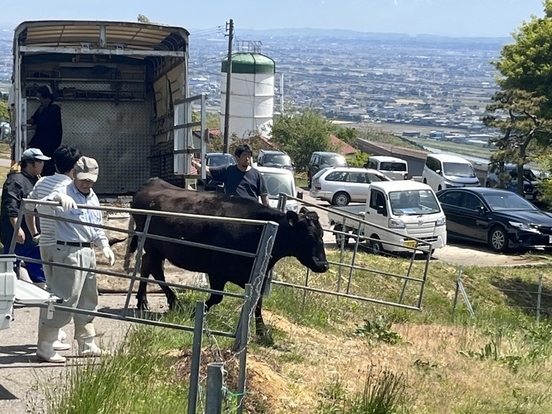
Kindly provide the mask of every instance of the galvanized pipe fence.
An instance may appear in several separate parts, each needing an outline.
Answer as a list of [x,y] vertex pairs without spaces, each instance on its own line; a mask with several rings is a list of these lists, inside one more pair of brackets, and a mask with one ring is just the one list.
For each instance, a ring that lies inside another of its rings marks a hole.
[[[247,344],[251,338],[250,327],[256,304],[262,292],[262,287],[278,226],[277,223],[266,221],[206,216],[105,206],[98,207],[78,205],[78,208],[99,210],[103,213],[128,214],[140,214],[146,216],[146,224],[142,232],[105,225],[89,225],[118,233],[125,233],[127,237],[138,236],[138,246],[135,257],[135,264],[131,274],[112,271],[99,268],[95,269],[95,273],[129,280],[129,287],[124,305],[120,314],[71,308],[58,304],[53,305],[55,310],[89,315],[97,317],[193,332],[192,368],[190,375],[190,384],[188,414],[196,413],[198,396],[200,387],[199,368],[201,363],[202,335],[234,338],[233,357],[239,360],[238,388],[234,396],[238,397],[236,403],[236,412],[241,413],[243,409],[243,400],[246,394],[246,368]],[[214,290],[187,284],[183,284],[147,279],[139,276],[143,247],[147,238],[196,247],[252,258],[254,262],[249,282],[243,294]],[[205,301],[196,302],[194,326],[166,322],[149,318],[144,313],[133,316],[129,306],[135,282],[146,282],[178,289],[185,289],[237,298],[242,300],[241,312],[236,330],[232,332],[212,330],[207,327],[205,316]],[[152,216],[169,217],[176,217],[194,220],[217,222],[237,223],[244,225],[262,226],[261,238],[255,253],[246,252],[241,250],[224,248],[156,235],[149,232]],[[59,206],[58,202],[41,201],[24,199],[17,220],[14,235],[10,244],[9,255],[23,261],[44,264],[44,261],[14,254],[15,246],[15,237],[25,214],[82,225],[81,221],[40,213],[25,207],[29,203],[33,205],[41,204]],[[47,262],[50,266],[84,270],[91,269],[55,262]],[[224,364],[229,361],[220,361]]]

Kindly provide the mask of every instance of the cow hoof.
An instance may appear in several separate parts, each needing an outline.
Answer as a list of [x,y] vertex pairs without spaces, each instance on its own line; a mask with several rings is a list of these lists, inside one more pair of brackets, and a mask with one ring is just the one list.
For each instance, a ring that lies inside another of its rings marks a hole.
[[139,311],[149,311],[149,306],[147,302],[137,303],[137,308],[135,308]]
[[273,346],[275,342],[270,332],[265,328],[261,329],[256,329],[257,342],[262,345],[265,346]]

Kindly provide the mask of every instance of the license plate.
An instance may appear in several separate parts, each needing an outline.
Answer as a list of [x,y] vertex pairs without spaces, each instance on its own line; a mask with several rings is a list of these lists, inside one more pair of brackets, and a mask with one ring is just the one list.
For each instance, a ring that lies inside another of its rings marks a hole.
[[535,197],[531,194],[529,194],[525,196],[526,199],[531,200]]
[[414,240],[406,240],[405,239],[404,244],[405,247],[414,248],[417,246],[417,242]]

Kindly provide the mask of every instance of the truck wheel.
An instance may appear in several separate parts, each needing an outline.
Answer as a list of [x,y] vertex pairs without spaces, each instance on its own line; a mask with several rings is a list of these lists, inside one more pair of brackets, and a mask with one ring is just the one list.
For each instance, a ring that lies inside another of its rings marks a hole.
[[505,230],[501,227],[496,226],[490,230],[488,237],[488,243],[492,250],[499,252],[503,252],[503,251],[507,250],[508,244],[507,234],[506,234]]
[[423,180],[424,185],[425,184],[427,184],[427,180],[425,177]]
[[438,187],[438,191],[441,191],[442,190],[442,186],[440,184]]
[[309,174],[308,176],[307,183],[307,187],[310,189],[312,186],[312,178]]
[[[343,244],[346,248],[349,244],[349,238],[344,235],[335,233],[335,239],[337,247],[340,247],[343,240]],[[336,231],[343,231],[343,227],[340,223],[334,227],[335,232]]]
[[369,243],[369,247],[371,251],[371,253],[375,255],[379,255],[383,254],[384,251],[383,246],[381,242],[377,236],[372,236],[373,240],[372,239]]
[[350,198],[348,194],[344,192],[339,192],[334,195],[332,202],[333,205],[341,206],[345,206],[349,204],[350,200]]

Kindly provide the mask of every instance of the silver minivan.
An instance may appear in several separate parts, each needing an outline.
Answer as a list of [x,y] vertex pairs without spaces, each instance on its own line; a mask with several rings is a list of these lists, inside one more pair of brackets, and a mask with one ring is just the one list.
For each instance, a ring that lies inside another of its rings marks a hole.
[[480,182],[471,163],[467,160],[459,156],[447,154],[428,154],[426,160],[423,170],[422,177],[423,183],[427,184],[435,191],[439,191],[446,188],[459,187],[470,187],[481,186]]

